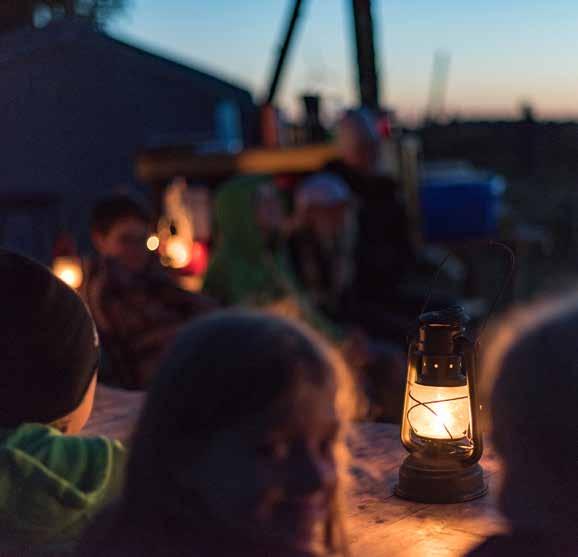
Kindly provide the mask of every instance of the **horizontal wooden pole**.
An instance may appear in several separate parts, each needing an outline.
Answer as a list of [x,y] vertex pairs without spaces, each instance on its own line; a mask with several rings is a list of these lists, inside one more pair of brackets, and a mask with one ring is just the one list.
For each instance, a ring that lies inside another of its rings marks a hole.
[[266,148],[249,149],[236,154],[195,154],[190,147],[172,147],[146,151],[137,156],[135,172],[139,180],[148,183],[156,183],[168,181],[177,176],[200,179],[213,179],[238,174],[259,174],[304,173],[319,170],[329,161],[338,158],[337,146],[333,144],[317,144],[305,146],[275,149]]

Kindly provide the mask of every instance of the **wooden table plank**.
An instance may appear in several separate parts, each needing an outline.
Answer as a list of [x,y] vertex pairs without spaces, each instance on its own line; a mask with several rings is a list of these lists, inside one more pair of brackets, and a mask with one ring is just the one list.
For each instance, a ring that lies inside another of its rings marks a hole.
[[[496,509],[495,496],[500,477],[500,465],[491,447],[487,447],[481,463],[490,486],[490,494],[480,499],[464,504],[432,505],[405,501],[393,495],[399,467],[407,454],[399,440],[399,427],[388,424],[362,423],[353,425],[350,438],[351,459],[350,463],[351,479],[348,483],[346,517],[353,555],[361,557],[460,557],[488,536],[506,530],[506,525]],[[143,393],[117,390],[98,385],[93,413],[82,435],[103,435],[127,442],[136,422],[145,397]]]
[[100,435],[119,440],[125,443],[129,440],[137,420],[146,395],[141,392],[115,389],[98,384],[96,391],[93,410],[90,419],[81,433],[84,436],[91,436]]

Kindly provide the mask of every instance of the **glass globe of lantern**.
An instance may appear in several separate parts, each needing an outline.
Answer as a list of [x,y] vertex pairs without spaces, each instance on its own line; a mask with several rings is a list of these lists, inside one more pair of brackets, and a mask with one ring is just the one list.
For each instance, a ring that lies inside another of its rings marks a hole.
[[414,383],[410,389],[411,406],[408,410],[408,422],[410,423],[413,434],[422,438],[431,439],[453,441],[467,438],[470,421],[469,396],[467,385],[455,387],[436,387]]

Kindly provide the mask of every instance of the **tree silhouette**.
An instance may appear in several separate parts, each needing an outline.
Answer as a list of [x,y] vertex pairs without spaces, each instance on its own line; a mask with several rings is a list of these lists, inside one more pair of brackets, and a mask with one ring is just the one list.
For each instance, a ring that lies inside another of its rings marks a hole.
[[26,26],[43,24],[53,19],[59,19],[65,17],[79,17],[87,19],[97,26],[101,27],[109,20],[125,10],[131,0],[0,0],[0,33]]

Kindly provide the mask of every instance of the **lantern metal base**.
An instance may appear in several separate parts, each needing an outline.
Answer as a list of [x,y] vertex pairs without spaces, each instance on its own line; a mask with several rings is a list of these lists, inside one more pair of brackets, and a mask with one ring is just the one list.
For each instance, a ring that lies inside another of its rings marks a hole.
[[483,470],[478,463],[466,466],[449,458],[433,458],[421,455],[411,454],[405,459],[399,471],[399,482],[395,488],[395,494],[399,497],[413,501],[425,503],[457,503],[469,501],[480,497],[486,494],[488,489],[483,477]]

